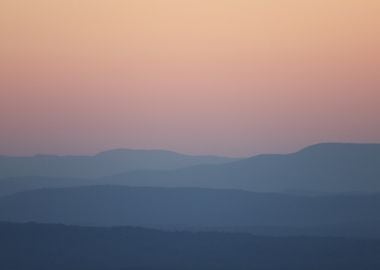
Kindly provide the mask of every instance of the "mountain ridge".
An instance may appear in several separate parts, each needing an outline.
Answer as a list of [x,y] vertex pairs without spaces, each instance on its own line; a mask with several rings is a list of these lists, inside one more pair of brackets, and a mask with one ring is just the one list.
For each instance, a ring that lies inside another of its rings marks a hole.
[[378,254],[380,250],[380,241],[367,239],[351,239],[331,237],[273,237],[253,236],[248,234],[238,233],[205,232],[201,233],[183,232],[167,232],[149,229],[125,227],[113,228],[102,228],[26,223],[27,224],[0,223],[0,267],[4,269],[23,270],[27,269],[38,270],[145,270],[171,270],[184,269],[215,270],[246,269],[269,270],[295,270],[314,269],[337,270],[376,269],[380,267],[380,260]]
[[[274,154],[258,155],[245,159],[235,160],[218,164],[200,164],[168,170],[140,169],[112,174],[111,176],[103,176],[90,179],[74,178],[65,176],[55,177],[17,177],[0,179],[0,196],[14,193],[20,191],[46,187],[57,187],[108,184],[113,185],[144,186],[171,187],[193,187],[227,189],[238,189],[259,192],[271,192],[309,194],[340,193],[367,193],[380,192],[380,144],[362,144],[328,143],[310,146],[290,154]],[[78,170],[83,170],[82,164],[76,164]]]
[[303,190],[307,192],[363,192],[380,191],[380,144],[361,144],[327,143],[310,146],[290,154],[271,154],[259,155],[240,160],[217,165],[205,165],[180,169],[175,171],[167,172],[142,171],[126,173],[108,178],[111,183],[148,186],[189,187],[197,186],[202,187],[236,189],[265,192],[287,192],[297,190]]
[[53,177],[92,178],[103,177],[135,170],[168,170],[177,169],[202,164],[208,164],[229,162],[236,159],[226,157],[222,157],[207,155],[188,155],[166,150],[153,150],[123,149],[121,148],[104,151],[94,155],[80,155],[76,156],[72,155],[39,155],[21,157],[5,156],[0,156],[0,178],[30,176]]

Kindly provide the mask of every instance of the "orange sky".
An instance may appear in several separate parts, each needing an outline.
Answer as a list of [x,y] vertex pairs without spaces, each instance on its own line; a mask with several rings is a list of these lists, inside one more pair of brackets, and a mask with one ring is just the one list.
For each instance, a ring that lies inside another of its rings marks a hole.
[[1,0],[0,6],[0,153],[17,155],[40,153],[92,153],[114,147],[147,148],[162,148],[189,153],[207,153],[237,156],[268,152],[288,152],[309,144],[327,141],[380,142],[380,5],[378,0],[136,0]]

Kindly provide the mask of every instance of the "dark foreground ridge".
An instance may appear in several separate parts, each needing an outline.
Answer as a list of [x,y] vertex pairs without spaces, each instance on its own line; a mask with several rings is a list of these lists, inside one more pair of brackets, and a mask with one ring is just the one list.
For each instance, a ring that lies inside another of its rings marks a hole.
[[16,270],[91,270],[179,270],[191,270],[195,269],[204,270],[235,270],[246,269],[269,270],[341,270],[369,270],[380,269],[380,241],[337,238],[312,238],[298,237],[294,238],[282,237],[256,237],[245,234],[169,232],[128,227],[110,228],[98,228],[55,225],[0,223],[0,268]]

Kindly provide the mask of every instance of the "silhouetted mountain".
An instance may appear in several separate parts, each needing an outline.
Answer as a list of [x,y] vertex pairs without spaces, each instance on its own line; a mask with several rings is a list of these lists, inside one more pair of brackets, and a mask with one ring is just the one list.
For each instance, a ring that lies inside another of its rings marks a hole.
[[0,223],[0,268],[10,270],[68,270],[175,270],[179,269],[188,270],[241,270],[245,269],[266,270],[321,270],[369,270],[380,269],[380,241],[359,239],[327,238],[313,238],[299,237],[295,238],[255,237],[245,234],[166,232],[128,227],[122,228],[97,228],[54,225]]
[[0,156],[0,178],[11,177],[34,176],[57,177],[71,177],[75,178],[80,177],[99,177],[111,175],[134,170],[144,170],[148,169],[161,170],[168,170],[203,164],[217,164],[236,160],[231,158],[211,156],[195,156],[179,154],[174,152],[159,150],[140,150],[118,149],[100,153],[94,156],[65,156],[39,155],[28,157],[18,157]]
[[220,165],[208,165],[185,168],[180,170],[164,172],[154,171],[136,171],[103,179],[109,183],[142,186],[185,187],[194,187],[240,189],[262,192],[286,192],[303,194],[310,193],[315,194],[327,192],[351,193],[380,192],[380,144],[318,144],[292,154],[278,155],[262,155]]
[[359,223],[370,224],[380,220],[380,195],[369,195],[303,196],[257,193],[233,190],[217,190],[193,188],[145,188],[118,186],[92,186],[84,187],[34,190],[0,198],[0,220],[4,221],[21,222],[33,221],[47,223],[58,223],[78,225],[109,226],[130,225],[134,226],[161,227],[171,228],[175,226],[216,227],[267,226],[299,227],[329,225],[349,223]]

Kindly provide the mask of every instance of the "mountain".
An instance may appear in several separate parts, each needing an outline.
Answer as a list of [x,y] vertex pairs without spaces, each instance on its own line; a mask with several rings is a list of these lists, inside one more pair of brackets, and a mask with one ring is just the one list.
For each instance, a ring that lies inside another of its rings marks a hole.
[[357,195],[303,196],[282,194],[258,193],[234,190],[217,190],[193,188],[150,188],[118,186],[91,186],[83,187],[52,189],[45,189],[23,192],[0,198],[0,221],[25,222],[60,223],[72,225],[109,226],[140,226],[160,228],[173,228],[173,226],[214,227],[273,226],[292,227],[303,227],[333,225],[349,223],[361,223],[369,225],[380,220],[380,195]]
[[104,179],[106,183],[140,186],[185,187],[193,187],[239,189],[261,192],[284,192],[306,194],[330,193],[334,192],[343,193],[355,193],[380,192],[380,144],[340,144],[331,143],[327,144],[320,144],[308,147],[296,153],[280,155],[262,155],[218,165],[205,165],[186,168],[174,171],[136,171],[118,175]]
[[[16,177],[0,179],[0,196],[7,195],[17,192],[22,191],[47,187],[64,187],[90,185],[117,185],[140,186],[173,187],[194,187],[228,189],[238,189],[259,192],[273,192],[308,195],[332,193],[367,193],[380,192],[380,144],[320,144],[308,147],[296,153],[279,155],[261,155],[245,159],[236,160],[221,164],[204,164],[173,170],[137,170],[109,176],[90,179],[63,177]],[[91,173],[91,168],[76,163],[78,171],[84,171],[78,174],[96,175],[99,170],[105,171],[101,166]],[[51,170],[50,166],[41,166],[47,170]],[[25,171],[23,165],[18,170]],[[223,159],[219,161],[227,161]],[[122,164],[130,164],[126,162]]]
[[127,227],[117,228],[98,228],[55,225],[0,223],[0,268],[16,270],[68,270],[166,270],[189,269],[208,270],[241,270],[245,269],[266,270],[298,270],[313,269],[336,270],[367,270],[380,269],[380,240],[374,240],[334,238],[300,237],[256,237],[245,234],[215,233],[165,232],[155,230]]
[[141,150],[117,149],[99,153],[93,156],[67,156],[39,155],[28,157],[20,157],[0,156],[0,178],[12,177],[35,176],[70,178],[93,178],[106,176],[136,170],[169,170],[176,169],[203,164],[217,164],[236,160],[231,158],[212,156],[197,156],[185,155],[169,151],[157,150]]

